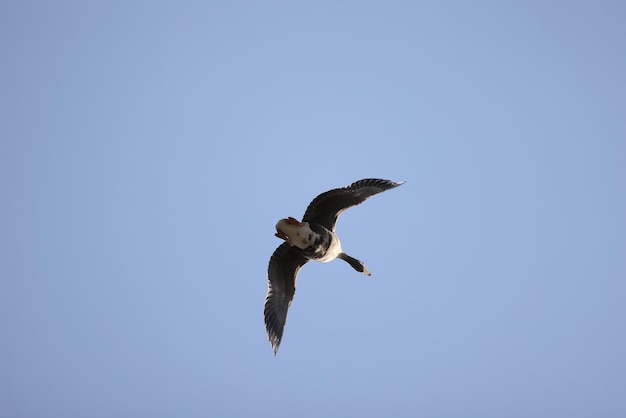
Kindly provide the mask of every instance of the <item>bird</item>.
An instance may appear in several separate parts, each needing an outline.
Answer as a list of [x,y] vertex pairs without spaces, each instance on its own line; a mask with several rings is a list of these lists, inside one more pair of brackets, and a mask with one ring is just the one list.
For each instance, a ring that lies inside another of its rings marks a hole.
[[265,325],[269,341],[276,356],[281,342],[289,308],[295,294],[296,278],[301,267],[310,261],[328,262],[337,258],[345,261],[358,272],[370,276],[371,274],[363,262],[346,254],[335,231],[337,219],[344,210],[360,204],[373,195],[395,188],[405,183],[405,181],[397,182],[381,179],[369,178],[356,181],[345,187],[330,190],[319,195],[309,203],[301,222],[292,217],[280,219],[276,225],[275,236],[286,241],[277,247],[270,259],[268,267],[268,291],[265,299],[264,310]]

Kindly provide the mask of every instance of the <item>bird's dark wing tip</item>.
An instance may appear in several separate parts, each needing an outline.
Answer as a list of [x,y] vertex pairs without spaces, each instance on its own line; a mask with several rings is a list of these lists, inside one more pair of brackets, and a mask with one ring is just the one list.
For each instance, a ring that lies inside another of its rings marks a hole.
[[282,339],[284,328],[286,323],[288,308],[295,294],[295,282],[298,271],[308,260],[294,251],[288,243],[282,243],[275,251],[271,257],[268,268],[268,291],[265,302],[264,310],[265,324],[268,338],[275,355],[276,354]]
[[283,304],[275,298],[282,298],[282,295],[276,295],[271,290],[267,297],[264,311],[265,315],[265,325],[268,338],[275,355],[276,354],[281,341],[285,323],[286,321],[286,306],[280,306]]
[[391,180],[374,178],[369,178],[365,179],[359,180],[346,187],[349,189],[358,189],[363,188],[372,187],[384,190],[388,190],[399,186],[405,183],[407,181],[402,181],[396,182]]

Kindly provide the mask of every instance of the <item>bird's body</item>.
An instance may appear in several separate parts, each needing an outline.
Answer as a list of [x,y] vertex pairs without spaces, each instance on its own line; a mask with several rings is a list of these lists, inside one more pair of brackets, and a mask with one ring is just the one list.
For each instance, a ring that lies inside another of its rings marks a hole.
[[363,262],[353,258],[343,252],[340,241],[335,231],[337,218],[345,209],[361,203],[371,196],[399,186],[404,183],[378,179],[363,179],[343,188],[334,189],[319,195],[309,204],[301,222],[291,217],[279,221],[276,226],[276,236],[286,241],[277,248],[270,259],[268,270],[268,291],[264,309],[266,329],[275,354],[280,344],[289,306],[295,293],[295,282],[299,269],[309,261],[327,262],[339,258],[347,262],[358,272],[370,275]]
[[285,240],[294,247],[297,247],[297,251],[302,255],[309,260],[324,262],[333,261],[341,252],[341,245],[339,239],[336,234],[321,225],[314,223],[306,223],[300,222],[293,218],[288,218],[279,220],[276,226],[277,231],[276,236]]

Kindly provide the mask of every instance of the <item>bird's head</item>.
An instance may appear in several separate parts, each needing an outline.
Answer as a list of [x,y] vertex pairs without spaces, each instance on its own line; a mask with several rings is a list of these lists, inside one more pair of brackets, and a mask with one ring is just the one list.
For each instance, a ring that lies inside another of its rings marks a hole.
[[302,249],[306,248],[313,243],[313,238],[316,234],[310,229],[308,222],[301,222],[292,217],[287,217],[289,218],[279,220],[276,226],[276,232],[275,236],[284,240],[292,246],[296,246]]

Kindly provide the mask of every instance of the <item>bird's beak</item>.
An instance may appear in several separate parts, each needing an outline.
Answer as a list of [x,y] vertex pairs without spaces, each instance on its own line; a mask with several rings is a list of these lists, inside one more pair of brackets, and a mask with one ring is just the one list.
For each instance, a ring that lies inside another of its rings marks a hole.
[[276,231],[275,236],[284,240],[287,242],[289,242],[289,237],[283,231],[277,230],[277,233]]

